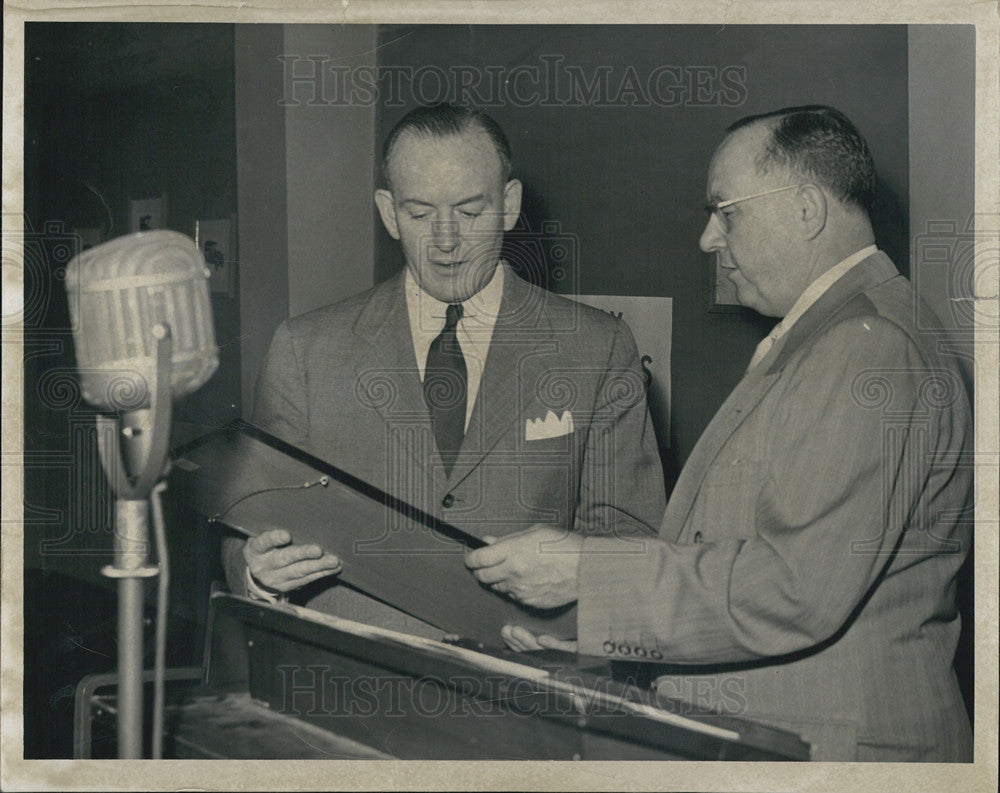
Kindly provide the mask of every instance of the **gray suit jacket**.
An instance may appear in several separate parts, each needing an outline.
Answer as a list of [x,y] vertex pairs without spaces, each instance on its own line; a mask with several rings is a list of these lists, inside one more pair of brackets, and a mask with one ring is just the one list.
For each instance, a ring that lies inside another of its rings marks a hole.
[[[622,320],[527,284],[509,271],[477,398],[459,456],[450,476],[446,476],[436,446],[417,368],[403,290],[404,273],[344,301],[286,321],[277,329],[259,380],[253,421],[262,428],[474,535],[502,536],[543,521],[585,533],[654,533],[665,504],[662,471],[647,407],[644,377],[630,331]],[[432,636],[440,632],[330,580],[307,605],[345,617]],[[550,409],[558,416],[571,412],[573,432],[540,439],[526,439],[526,421],[544,418]],[[242,543],[228,542],[223,550],[230,584],[237,592],[243,589]],[[385,531],[393,531],[393,516],[387,513]],[[429,551],[437,542],[428,535]]]
[[579,628],[581,651],[610,657],[698,665],[658,680],[660,698],[679,698],[791,729],[813,743],[815,759],[971,760],[970,728],[952,666],[960,624],[954,600],[955,576],[971,545],[970,411],[957,368],[937,353],[934,329],[915,328],[916,296],[885,255],[879,252],[852,269],[812,306],[733,391],[703,434],[682,471],[663,520],[660,535],[641,556],[607,554],[614,542],[588,538],[580,569]]

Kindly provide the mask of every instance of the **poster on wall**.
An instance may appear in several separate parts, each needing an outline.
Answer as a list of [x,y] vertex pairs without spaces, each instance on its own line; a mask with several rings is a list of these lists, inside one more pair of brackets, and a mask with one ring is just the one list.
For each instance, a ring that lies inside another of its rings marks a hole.
[[167,210],[167,194],[165,193],[156,198],[139,199],[129,200],[129,224],[128,229],[130,233],[166,228]]
[[232,297],[235,290],[235,247],[233,235],[234,224],[230,218],[226,219],[195,220],[194,238],[197,245],[202,252],[209,272],[210,293],[214,296]]
[[577,301],[601,310],[625,321],[631,330],[637,345],[641,365],[646,376],[650,411],[658,436],[666,447],[670,447],[670,370],[672,315],[672,298],[665,297],[588,295],[574,295]]

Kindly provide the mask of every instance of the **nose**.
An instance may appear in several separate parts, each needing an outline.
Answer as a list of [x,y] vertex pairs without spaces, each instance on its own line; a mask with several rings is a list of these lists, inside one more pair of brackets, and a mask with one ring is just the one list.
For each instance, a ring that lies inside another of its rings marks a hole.
[[449,252],[455,249],[459,242],[459,227],[457,221],[435,221],[432,225],[433,242],[435,247],[444,252]]
[[708,220],[699,240],[699,246],[702,251],[708,253],[718,251],[725,247],[725,236],[722,231],[721,226],[714,213],[708,216]]

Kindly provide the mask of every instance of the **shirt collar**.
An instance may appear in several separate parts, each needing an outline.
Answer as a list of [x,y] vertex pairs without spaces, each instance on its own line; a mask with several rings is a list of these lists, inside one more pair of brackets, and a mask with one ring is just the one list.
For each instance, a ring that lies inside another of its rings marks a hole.
[[878,251],[875,244],[866,247],[850,255],[815,279],[804,291],[793,305],[791,309],[769,335],[775,341],[790,329],[799,318],[843,276],[852,268]]
[[[492,330],[499,312],[502,299],[506,264],[502,260],[496,268],[490,280],[484,288],[462,303],[463,317],[458,325],[474,336],[478,328]],[[405,291],[408,312],[414,336],[427,335],[435,336],[440,332],[444,325],[448,303],[439,300],[421,289],[408,267],[405,276]]]

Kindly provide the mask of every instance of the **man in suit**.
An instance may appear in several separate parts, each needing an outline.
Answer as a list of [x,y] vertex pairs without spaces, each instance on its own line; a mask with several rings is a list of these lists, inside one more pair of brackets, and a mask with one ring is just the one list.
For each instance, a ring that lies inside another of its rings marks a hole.
[[709,218],[699,246],[721,258],[742,304],[781,321],[757,349],[746,374],[710,423],[686,463],[670,499],[657,540],[649,541],[644,554],[613,554],[615,539],[576,537],[542,526],[466,555],[479,580],[526,603],[545,607],[578,600],[578,645],[533,635],[517,625],[504,628],[505,639],[518,650],[558,647],[616,659],[695,665],[657,680],[656,698],[713,706],[798,733],[813,745],[813,759],[971,761],[970,726],[952,667],[959,630],[954,581],[971,543],[970,411],[956,366],[938,352],[936,333],[915,327],[916,296],[885,254],[876,249],[869,214],[874,198],[875,171],[866,143],[848,119],[831,107],[802,107],[751,117],[732,125],[709,165]]
[[[645,382],[631,333],[623,321],[523,282],[500,257],[503,234],[513,228],[520,211],[521,183],[511,177],[511,148],[501,128],[486,113],[442,105],[411,110],[387,137],[382,158],[387,187],[374,195],[385,228],[402,246],[407,266],[400,274],[359,295],[284,322],[276,332],[259,380],[254,413],[255,424],[429,513],[478,536],[499,536],[546,520],[579,534],[645,531],[650,536],[665,503],[661,468],[646,403]],[[268,598],[299,591],[309,606],[341,616],[434,637],[440,631],[336,582],[342,562],[317,546],[292,544],[289,532],[275,529],[244,543],[233,538],[223,545],[227,577],[234,590]],[[428,550],[435,550],[435,537],[428,531]],[[386,532],[394,531],[388,510]]]

